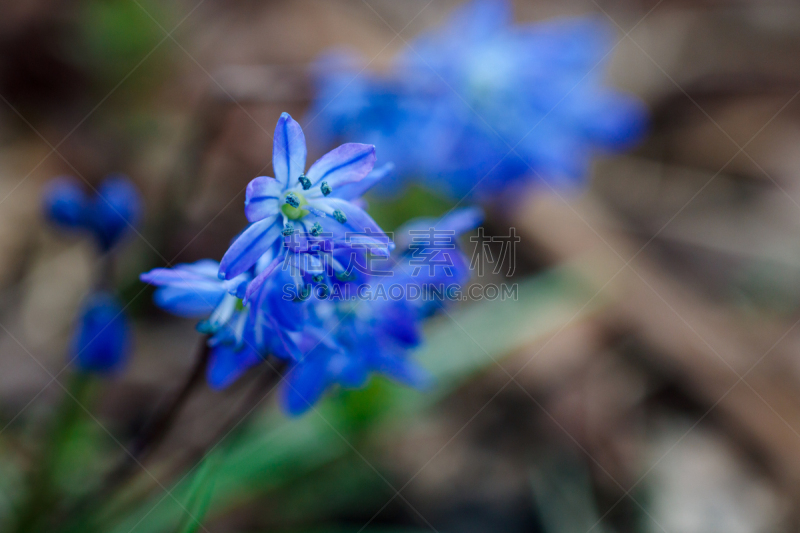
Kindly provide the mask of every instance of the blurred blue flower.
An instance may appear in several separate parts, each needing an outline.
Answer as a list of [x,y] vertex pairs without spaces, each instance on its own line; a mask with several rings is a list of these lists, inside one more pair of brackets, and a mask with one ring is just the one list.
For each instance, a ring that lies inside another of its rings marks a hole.
[[276,125],[273,148],[273,166],[275,177],[257,177],[249,183],[246,191],[245,214],[251,223],[233,242],[222,259],[219,272],[220,278],[231,279],[249,270],[261,260],[262,266],[246,296],[247,301],[281,263],[285,263],[286,253],[306,250],[321,246],[325,249],[331,249],[334,243],[344,243],[348,234],[367,234],[374,237],[375,251],[383,248],[387,254],[392,245],[382,230],[359,205],[358,198],[380,178],[380,174],[370,174],[375,163],[375,150],[373,146],[353,143],[343,145],[324,155],[306,171],[306,140],[300,125],[284,112]]
[[87,208],[89,201],[79,182],[74,177],[62,176],[49,181],[43,195],[43,206],[45,214],[51,222],[66,228],[80,228],[84,227]]
[[119,370],[126,362],[130,349],[130,329],[127,318],[121,305],[110,293],[98,292],[90,296],[82,306],[71,346],[71,358],[80,371],[89,373],[108,374]]
[[641,101],[603,85],[603,74],[614,36],[606,24],[594,18],[577,18],[514,26],[509,0],[474,0],[456,11],[442,27],[413,39],[385,75],[363,70],[363,61],[349,54],[333,54],[319,60],[317,71],[317,94],[311,112],[321,141],[356,138],[373,143],[383,156],[398,163],[400,176],[424,179],[426,183],[458,197],[473,195],[487,198],[523,180],[543,179],[553,186],[581,184],[594,153],[619,151],[631,146],[644,135],[648,115]]
[[131,181],[124,175],[114,174],[107,177],[99,186],[95,195],[88,196],[79,181],[72,177],[64,176],[56,178],[49,183],[44,193],[43,200],[45,214],[54,223],[67,229],[87,231],[93,236],[101,249],[105,251],[113,247],[127,232],[138,224],[142,210],[140,194]]
[[139,192],[132,182],[125,176],[120,174],[116,174],[108,177],[101,183],[93,200],[93,207],[89,218],[91,227],[102,249],[109,249],[138,224],[141,216],[142,206]]

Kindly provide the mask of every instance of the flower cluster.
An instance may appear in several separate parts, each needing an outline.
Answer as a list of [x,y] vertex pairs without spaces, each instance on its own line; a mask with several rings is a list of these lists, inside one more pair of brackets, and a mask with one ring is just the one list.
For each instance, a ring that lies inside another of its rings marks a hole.
[[179,316],[199,318],[198,330],[208,335],[211,356],[207,370],[208,383],[215,389],[226,388],[250,368],[271,355],[289,363],[282,395],[285,408],[296,415],[310,408],[330,386],[359,387],[375,372],[417,387],[426,383],[426,374],[409,360],[409,350],[419,342],[420,321],[430,313],[430,306],[407,299],[342,298],[354,287],[378,287],[390,283],[413,283],[424,289],[442,276],[461,281],[467,276],[467,262],[455,246],[456,235],[479,224],[479,216],[470,210],[456,212],[441,220],[451,236],[449,243],[431,245],[446,257],[447,273],[436,265],[421,275],[408,272],[407,249],[401,251],[365,211],[361,195],[389,174],[391,166],[375,170],[375,149],[372,145],[346,144],[326,154],[306,170],[306,145],[302,128],[285,112],[276,126],[273,148],[273,177],[257,177],[248,184],[244,211],[251,224],[235,239],[219,263],[209,260],[153,270],[140,276],[143,281],[158,286],[154,298],[158,306]]
[[128,178],[120,174],[112,174],[101,183],[93,195],[88,195],[77,179],[69,176],[62,176],[51,181],[44,193],[44,211],[49,220],[59,226],[69,230],[85,232],[93,236],[101,250],[107,251],[120,241],[128,232],[138,224],[142,212],[140,195]]
[[[91,235],[102,252],[111,255],[115,246],[135,227],[141,216],[141,200],[138,190],[128,178],[119,174],[112,174],[104,180],[93,195],[88,195],[78,180],[65,176],[54,179],[48,184],[43,197],[43,209],[47,218],[57,226]],[[111,281],[105,278],[110,274],[108,269],[103,269],[99,282],[101,288],[87,296],[80,310],[70,349],[70,359],[81,372],[103,374],[108,374],[118,370],[125,364],[130,348],[130,327],[122,306],[113,294],[104,289]]]
[[399,163],[400,176],[425,178],[425,182],[453,195],[489,196],[501,192],[520,179],[542,178],[552,185],[579,184],[595,151],[616,151],[630,146],[642,136],[646,125],[646,110],[638,100],[603,85],[604,66],[611,49],[612,34],[606,24],[593,18],[578,18],[523,25],[513,25],[510,0],[474,0],[456,12],[443,27],[413,39],[385,73],[365,71],[361,59],[350,53],[329,54],[317,63],[317,92],[311,112],[323,143],[338,138],[358,138],[375,144],[382,154]]

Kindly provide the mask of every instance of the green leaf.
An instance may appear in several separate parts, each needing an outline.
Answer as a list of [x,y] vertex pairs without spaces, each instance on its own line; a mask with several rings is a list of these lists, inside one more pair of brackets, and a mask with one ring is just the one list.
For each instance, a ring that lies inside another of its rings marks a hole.
[[195,533],[202,525],[203,520],[209,508],[213,494],[215,485],[215,479],[211,472],[218,466],[219,462],[216,455],[212,455],[203,461],[200,468],[195,476],[189,489],[189,498],[184,510],[185,514],[183,525],[177,530],[182,533]]

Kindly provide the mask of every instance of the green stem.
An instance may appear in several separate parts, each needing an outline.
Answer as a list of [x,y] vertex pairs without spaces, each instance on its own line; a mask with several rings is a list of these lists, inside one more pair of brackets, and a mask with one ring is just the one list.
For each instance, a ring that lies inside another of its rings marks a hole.
[[33,465],[28,477],[28,488],[26,497],[17,510],[17,517],[14,531],[28,533],[36,531],[43,525],[43,521],[56,506],[60,497],[54,483],[54,475],[61,463],[65,444],[69,439],[69,435],[81,418],[84,411],[83,405],[90,391],[91,379],[87,374],[76,373],[71,378],[64,395],[55,415],[50,433],[46,439],[39,458]]
[[207,342],[208,336],[203,336],[200,343],[198,353],[193,367],[180,388],[173,394],[171,399],[158,409],[152,418],[141,430],[120,460],[100,482],[97,487],[87,492],[62,512],[58,519],[59,523],[67,525],[61,529],[68,531],[78,523],[89,519],[89,514],[95,514],[98,506],[108,503],[108,500],[118,496],[122,488],[128,484],[139,472],[142,462],[158,448],[172,427],[173,423],[197,388],[202,384],[210,354]]

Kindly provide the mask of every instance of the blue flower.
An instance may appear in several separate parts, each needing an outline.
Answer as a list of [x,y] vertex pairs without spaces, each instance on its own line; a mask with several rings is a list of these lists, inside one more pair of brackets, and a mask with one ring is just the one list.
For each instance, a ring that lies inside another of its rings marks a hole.
[[323,140],[357,138],[371,142],[385,155],[399,163],[400,175],[423,177],[427,182],[457,197],[469,194],[487,197],[508,189],[512,184],[540,177],[555,186],[579,184],[586,175],[592,156],[599,152],[613,152],[628,148],[645,134],[647,110],[637,99],[609,88],[602,83],[605,60],[611,49],[612,34],[606,24],[594,18],[565,19],[533,24],[513,25],[509,0],[475,0],[455,12],[443,27],[412,40],[387,74],[361,72],[363,62],[340,54],[321,59],[317,71],[318,92],[312,110]]
[[[211,358],[208,370],[208,382],[214,388],[223,389],[269,354],[288,360],[297,359],[308,330],[305,305],[284,298],[284,286],[294,286],[299,293],[308,292],[312,286],[328,287],[354,283],[367,278],[369,271],[351,273],[351,264],[367,264],[366,257],[371,254],[386,255],[394,244],[362,209],[361,194],[393,170],[390,164],[373,171],[374,149],[365,145],[345,145],[323,157],[309,169],[307,176],[301,173],[305,160],[305,146],[301,128],[287,114],[283,114],[276,130],[274,153],[277,178],[257,178],[247,187],[246,214],[253,224],[236,239],[220,263],[206,260],[169,269],[159,268],[141,275],[142,281],[158,286],[153,298],[158,306],[178,316],[203,319],[197,329],[210,336]],[[296,167],[293,158],[281,157],[282,150],[303,160]],[[296,176],[297,186],[288,185],[288,175]]]
[[85,219],[88,208],[89,201],[82,187],[76,179],[68,176],[64,176],[53,179],[47,186],[43,196],[43,204],[44,212],[51,222],[63,227],[73,229],[83,228],[85,224]]
[[376,247],[388,250],[391,246],[383,231],[359,205],[358,197],[381,176],[369,177],[375,163],[375,148],[370,145],[351,143],[340,146],[319,159],[306,171],[306,143],[302,128],[287,113],[283,113],[276,126],[273,148],[273,169],[276,177],[257,177],[249,183],[246,191],[245,214],[251,224],[239,235],[226,252],[220,264],[219,276],[225,279],[231,279],[249,270],[261,260],[262,265],[251,290],[246,296],[248,301],[292,249],[287,249],[286,241],[298,236],[300,241],[294,241],[294,252],[311,249],[315,245],[331,250],[333,243],[344,242],[348,234],[367,234],[375,238]]
[[111,294],[100,292],[90,296],[82,306],[77,327],[74,333],[71,345],[71,357],[80,371],[89,373],[110,374],[120,369],[126,362],[130,349],[130,328],[122,306]]
[[[469,266],[456,244],[458,235],[480,223],[480,214],[474,210],[460,210],[436,221],[427,218],[409,225],[409,235],[420,229],[438,233],[439,239],[424,244],[409,238],[402,241],[407,249],[390,258],[394,245],[365,211],[361,195],[392,172],[391,164],[374,170],[374,147],[361,144],[346,144],[319,159],[305,172],[306,147],[301,127],[285,112],[277,124],[272,160],[276,177],[258,177],[248,185],[245,210],[250,226],[236,238],[219,264],[211,260],[156,269],[141,275],[142,281],[158,286],[153,298],[158,306],[177,315],[201,319],[197,329],[207,335],[211,353],[207,376],[211,388],[225,389],[251,367],[271,356],[284,360],[289,368],[283,393],[284,406],[292,415],[306,411],[330,386],[362,387],[372,374],[381,374],[413,386],[424,386],[430,379],[409,357],[410,352],[421,340],[421,323],[434,309],[410,296],[412,287],[418,298],[439,283],[465,283]],[[409,271],[418,255],[437,258],[434,267],[422,273]],[[396,263],[387,274],[375,268],[375,258]],[[399,296],[391,292],[398,283],[406,286]],[[350,289],[353,297],[340,297]]]
[[108,176],[99,186],[95,195],[89,196],[76,178],[64,176],[52,180],[45,191],[43,201],[45,213],[52,222],[67,229],[86,231],[93,236],[101,249],[105,251],[113,247],[127,233],[138,224],[142,212],[140,193],[127,177],[117,174]]

